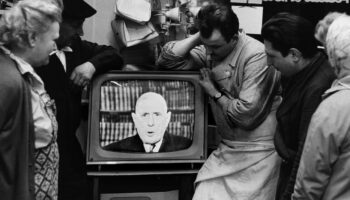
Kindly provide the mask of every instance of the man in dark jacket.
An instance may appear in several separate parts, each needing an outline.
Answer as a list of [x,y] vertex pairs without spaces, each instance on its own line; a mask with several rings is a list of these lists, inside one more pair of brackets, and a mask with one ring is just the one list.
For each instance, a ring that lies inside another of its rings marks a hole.
[[80,38],[83,34],[82,26],[85,19],[95,14],[96,10],[82,0],[63,0],[64,8],[62,15],[63,19],[60,30],[60,36],[57,42],[58,51],[50,57],[50,63],[37,71],[44,82],[46,90],[55,101],[57,106],[58,136],[58,141],[60,157],[59,174],[59,200],[73,200],[87,199],[87,193],[88,189],[85,158],[82,151],[76,135],[76,131],[81,121],[81,96],[83,87],[87,85],[92,77],[96,74],[112,68],[116,69],[121,68],[123,62],[117,51],[113,48],[109,46],[100,45],[91,42],[85,41]]
[[187,138],[182,136],[172,135],[166,132],[171,117],[171,113],[168,109],[164,97],[157,93],[151,92],[146,92],[140,96],[137,100],[135,107],[135,113],[132,113],[132,117],[138,134],[108,145],[103,149],[116,151],[139,152],[145,152],[149,153],[158,152],[167,152],[181,150],[188,148],[191,144],[191,140]]
[[268,60],[268,64],[273,66],[282,73],[283,100],[277,111],[278,126],[274,141],[276,149],[283,160],[281,166],[276,199],[290,199],[294,188],[295,180],[306,135],[311,117],[321,101],[321,96],[330,86],[335,77],[325,54],[317,50],[317,43],[314,37],[314,28],[311,23],[304,18],[287,13],[280,13],[268,20],[263,26],[262,31],[262,35]]
[[[151,153],[158,152],[169,152],[181,150],[188,148],[191,144],[191,140],[182,136],[172,135],[165,131],[162,142],[160,145],[160,148],[157,150],[148,151],[148,153],[153,152]],[[112,143],[104,147],[105,150],[117,151],[128,152],[146,152],[146,150],[144,144],[139,135],[136,135],[129,137],[114,143]]]

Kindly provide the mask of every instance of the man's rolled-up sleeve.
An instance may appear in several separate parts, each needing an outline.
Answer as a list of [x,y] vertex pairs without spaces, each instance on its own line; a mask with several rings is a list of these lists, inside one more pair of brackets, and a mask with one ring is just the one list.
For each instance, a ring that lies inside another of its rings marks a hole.
[[172,50],[173,46],[175,45],[176,41],[172,41],[165,44],[159,57],[157,61],[157,64],[158,68],[162,69],[171,70],[195,70],[205,66],[205,50],[204,46],[198,46],[194,48],[188,53],[184,56],[180,56],[175,54]]
[[234,126],[246,129],[253,129],[262,123],[270,112],[270,109],[279,86],[279,73],[272,67],[266,65],[266,57],[264,53],[260,53],[251,57],[246,64],[244,68],[244,73],[241,88],[237,98],[229,98],[226,102],[224,108],[225,119]]
[[122,57],[121,57],[116,49],[110,46],[104,45],[99,45],[99,44],[87,41],[81,41],[81,48],[84,56],[86,56],[86,61],[88,61],[92,63],[98,73],[102,73],[107,71],[110,70],[120,70],[122,67],[124,63]]

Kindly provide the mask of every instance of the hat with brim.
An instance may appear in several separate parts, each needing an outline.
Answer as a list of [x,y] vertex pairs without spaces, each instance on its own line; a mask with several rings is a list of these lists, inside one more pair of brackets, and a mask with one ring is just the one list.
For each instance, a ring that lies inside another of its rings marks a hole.
[[87,3],[82,0],[63,0],[64,8],[62,14],[62,18],[65,19],[74,19],[79,20],[91,17],[92,16],[96,13],[96,10]]

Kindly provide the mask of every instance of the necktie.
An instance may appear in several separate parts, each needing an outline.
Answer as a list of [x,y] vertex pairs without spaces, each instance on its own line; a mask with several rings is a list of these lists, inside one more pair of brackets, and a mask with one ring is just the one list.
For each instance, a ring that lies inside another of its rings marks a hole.
[[150,144],[150,149],[149,153],[153,153],[154,152],[155,144]]

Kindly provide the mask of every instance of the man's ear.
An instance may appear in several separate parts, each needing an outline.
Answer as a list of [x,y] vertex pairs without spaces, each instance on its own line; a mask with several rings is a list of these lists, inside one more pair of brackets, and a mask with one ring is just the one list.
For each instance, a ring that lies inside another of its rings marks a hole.
[[132,118],[134,123],[135,123],[136,120],[137,122],[137,117],[135,113],[131,113]]
[[232,47],[234,47],[236,44],[238,40],[238,34],[234,34],[234,35],[231,40],[230,42],[229,40],[229,45]]
[[141,124],[140,126],[140,121],[138,115],[134,113],[131,113],[132,118],[134,123],[134,127],[135,127],[137,131],[139,131]]
[[167,127],[170,121],[171,117],[171,112],[170,111],[166,113],[166,122],[167,126],[165,127]]
[[292,59],[294,62],[298,62],[302,57],[302,53],[297,49],[295,48],[291,48],[289,51],[289,55],[291,55]]
[[235,41],[237,41],[239,36],[239,34],[237,33],[233,35],[232,39]]

